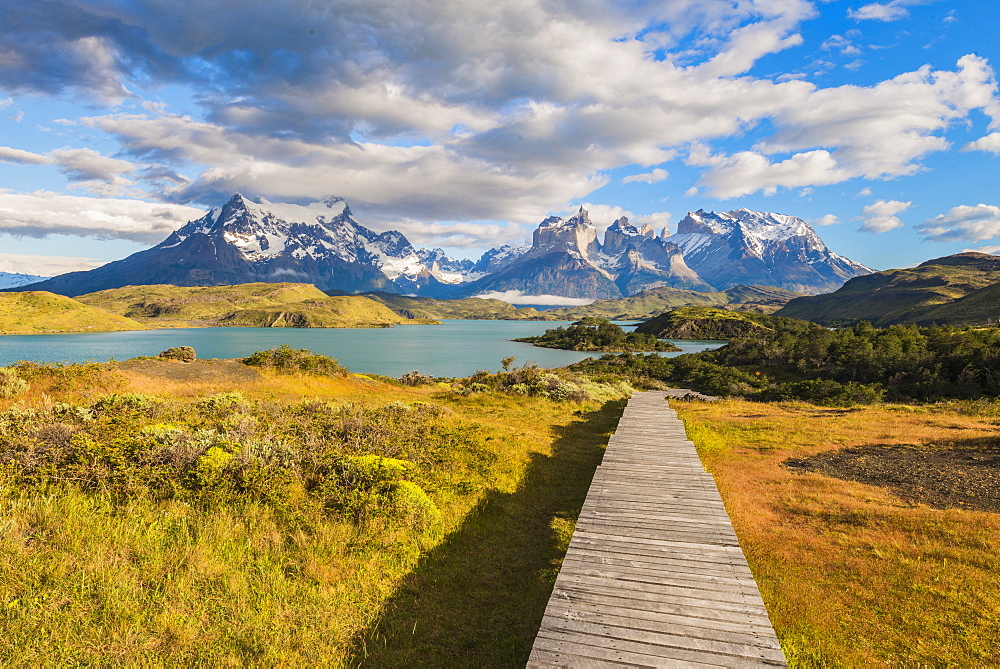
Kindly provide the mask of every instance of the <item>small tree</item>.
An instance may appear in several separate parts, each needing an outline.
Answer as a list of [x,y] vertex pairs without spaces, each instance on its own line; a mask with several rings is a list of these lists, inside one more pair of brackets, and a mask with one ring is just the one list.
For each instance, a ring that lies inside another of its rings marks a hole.
[[515,356],[508,356],[501,359],[501,364],[503,371],[509,371],[512,365],[516,358]]

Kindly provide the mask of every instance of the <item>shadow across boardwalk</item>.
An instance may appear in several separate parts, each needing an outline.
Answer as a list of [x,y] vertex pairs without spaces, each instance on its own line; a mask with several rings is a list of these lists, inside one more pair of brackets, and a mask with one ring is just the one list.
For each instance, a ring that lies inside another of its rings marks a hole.
[[357,667],[524,667],[542,619],[573,525],[585,500],[594,471],[601,461],[608,436],[614,430],[626,402],[613,402],[560,429],[551,456],[534,455],[521,487],[515,493],[489,493],[468,515],[462,525],[421,561],[389,602],[377,626],[361,635],[348,662]]

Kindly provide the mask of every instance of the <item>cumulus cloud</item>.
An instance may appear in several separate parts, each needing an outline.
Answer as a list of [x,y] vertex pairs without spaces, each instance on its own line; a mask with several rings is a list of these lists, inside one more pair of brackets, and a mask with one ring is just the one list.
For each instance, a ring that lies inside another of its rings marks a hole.
[[[140,2],[37,0],[8,8],[0,41],[0,87],[8,92],[74,96],[110,103],[131,100],[143,114],[103,113],[75,123],[119,141],[122,151],[108,156],[73,147],[46,154],[0,152],[0,160],[51,166],[90,191],[211,204],[241,190],[279,200],[317,199],[334,193],[347,197],[365,225],[391,227],[392,222],[512,221],[525,226],[608,183],[610,171],[625,166],[665,165],[690,145],[706,146],[699,186],[718,198],[836,183],[854,178],[885,179],[917,172],[925,155],[950,147],[944,132],[979,108],[1000,118],[994,73],[982,57],[965,56],[954,70],[925,68],[871,85],[822,88],[801,76],[769,78],[752,73],[760,59],[801,43],[800,25],[816,15],[816,4],[807,0],[667,0],[659,3],[547,2],[540,0],[453,1],[411,0],[248,3],[242,0],[145,0]],[[192,92],[197,114],[173,115],[164,104],[141,100],[140,93],[169,86]],[[826,40],[825,52],[853,58],[860,54],[859,37],[850,31]],[[866,4],[851,13],[857,19],[884,18],[912,3],[894,0]],[[413,233],[462,245],[474,243],[475,234],[455,229],[424,233],[416,226]],[[757,145],[720,153],[714,142],[744,135],[754,128]],[[660,167],[622,181],[654,183],[667,178],[667,169]]]
[[994,132],[967,144],[961,149],[964,151],[972,151],[974,150],[990,152],[996,154],[1000,154],[1000,132]]
[[493,291],[474,296],[486,299],[498,299],[516,305],[570,306],[584,306],[592,303],[596,300],[585,298],[573,298],[549,294],[529,295],[517,290]]
[[985,247],[973,248],[969,248],[963,249],[963,252],[975,252],[995,255],[1000,253],[1000,246],[994,245],[983,246]]
[[69,272],[91,270],[104,264],[108,261],[93,258],[7,253],[0,253],[0,271],[14,273],[19,273],[43,276],[53,276]]
[[621,181],[626,184],[628,183],[639,182],[650,184],[662,181],[668,178],[669,175],[666,169],[658,168],[646,173],[626,176]]
[[78,149],[64,148],[51,151],[46,154],[40,154],[9,147],[0,147],[0,161],[18,164],[55,165],[69,180],[74,182],[99,181],[111,184],[122,184],[131,183],[122,176],[134,171],[135,165],[129,161],[111,158],[103,155],[97,151],[88,148]]
[[49,156],[9,147],[0,147],[0,162],[5,162],[17,164],[32,164],[39,165],[50,164],[55,161]]
[[509,244],[520,243],[531,234],[527,227],[514,223],[507,224],[458,222],[449,223],[423,222],[411,220],[373,220],[365,219],[358,222],[377,231],[394,230],[402,232],[410,242],[417,246],[443,246],[451,248],[479,249]]
[[672,214],[669,212],[656,212],[649,214],[636,216],[633,222],[635,225],[640,226],[647,224],[656,229],[664,230],[668,229],[672,219]]
[[984,241],[1000,236],[1000,207],[992,205],[980,204],[974,206],[962,205],[952,208],[948,212],[926,220],[916,227],[919,233],[930,240],[942,242],[965,241]]
[[123,239],[152,244],[160,242],[181,224],[204,215],[203,211],[188,206],[150,203],[138,200],[82,197],[43,191],[28,193],[13,193],[7,190],[0,190],[0,232],[30,237],[41,238],[54,234]]
[[123,183],[128,181],[122,176],[134,171],[134,165],[128,161],[107,157],[92,149],[85,148],[81,149],[60,149],[52,151],[48,154],[70,181],[101,181],[111,183]]
[[764,155],[751,151],[739,152],[730,156],[719,156],[695,153],[689,159],[689,164],[711,167],[700,179],[699,184],[708,187],[714,196],[723,199],[740,197],[760,190],[769,195],[774,194],[778,187],[790,188],[835,183],[845,180],[850,175],[839,166],[828,150],[815,150],[796,154],[783,161],[773,163]]
[[841,223],[839,219],[836,215],[831,214],[828,214],[811,221],[812,225],[817,226],[826,226],[833,225]]
[[848,9],[848,17],[857,20],[876,20],[886,22],[896,21],[909,15],[909,11],[904,6],[909,3],[896,0],[886,3],[881,3],[877,2],[864,5],[856,9]]
[[862,222],[860,227],[861,231],[879,234],[898,228],[904,225],[896,215],[908,209],[912,203],[893,200],[879,200],[874,203],[864,207],[861,214]]
[[[834,184],[853,178],[888,178],[913,174],[921,168],[919,161],[926,154],[947,149],[950,145],[945,138],[933,133],[943,131],[956,119],[965,117],[971,110],[992,106],[997,87],[995,76],[985,59],[970,54],[959,59],[956,71],[935,71],[927,66],[866,88],[852,85],[813,91],[805,105],[781,105],[774,113],[775,133],[759,143],[755,150],[729,155],[710,155],[705,145],[694,144],[688,159],[689,164],[709,167],[699,181],[720,198],[738,197],[760,190],[770,194],[780,187]],[[790,154],[785,160],[773,161],[769,155]]]

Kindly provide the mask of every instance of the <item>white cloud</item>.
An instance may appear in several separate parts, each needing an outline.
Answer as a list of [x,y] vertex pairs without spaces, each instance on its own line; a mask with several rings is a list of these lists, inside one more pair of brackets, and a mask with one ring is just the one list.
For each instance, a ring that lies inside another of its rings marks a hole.
[[13,148],[0,146],[0,162],[9,162],[17,164],[54,165],[71,181],[78,182],[96,181],[116,185],[123,185],[133,183],[121,176],[135,171],[136,166],[128,161],[107,157],[92,149],[87,148],[79,149],[64,148],[51,151],[46,154],[40,154]]
[[973,252],[996,255],[1000,252],[1000,246],[995,245],[986,246],[977,248],[966,248],[961,252]]
[[59,167],[62,172],[72,181],[101,181],[114,184],[123,183],[130,183],[121,176],[130,173],[136,168],[132,162],[107,157],[92,149],[84,148],[82,149],[59,149],[52,151],[48,154]]
[[160,242],[175,229],[187,221],[200,217],[205,212],[188,206],[150,203],[137,200],[73,196],[44,191],[28,193],[15,193],[0,189],[0,232],[38,238],[54,234],[123,239],[152,244]]
[[1000,154],[1000,132],[994,132],[987,135],[965,145],[962,149],[964,151],[972,151],[974,150],[990,152],[996,154]]
[[740,152],[729,156],[701,156],[693,158],[690,164],[710,166],[700,179],[699,184],[708,187],[715,197],[726,199],[744,196],[762,190],[766,195],[774,194],[779,186],[788,188],[835,183],[848,178],[848,174],[839,166],[827,150],[816,150],[797,154],[781,162],[773,163],[764,155],[751,151]]
[[[954,71],[925,68],[871,85],[823,88],[798,76],[748,74],[760,59],[801,43],[800,26],[818,12],[809,0],[666,0],[657,3],[545,2],[541,0],[329,2],[248,3],[243,0],[147,0],[142,3],[62,3],[60,12],[46,12],[47,3],[14,3],[3,29],[8,37],[0,64],[0,89],[132,103],[143,114],[104,114],[83,120],[64,119],[117,140],[123,151],[102,155],[71,146],[38,158],[93,192],[147,196],[174,202],[218,202],[238,189],[277,201],[343,195],[366,225],[389,227],[397,221],[537,223],[542,213],[582,199],[608,181],[608,172],[621,167],[666,165],[687,145],[732,139],[734,144],[705,163],[700,184],[718,198],[822,185],[856,178],[883,179],[915,173],[928,153],[949,148],[944,133],[980,107],[1000,120],[995,78],[984,58],[965,56]],[[861,34],[849,30],[823,43],[832,58],[802,67],[819,73],[834,67],[833,56],[858,57]],[[189,92],[198,112],[190,117],[170,114],[165,103],[138,98],[137,93],[169,88]],[[868,3],[851,13],[856,19],[887,19],[913,2],[893,1]],[[475,233],[443,229],[425,236],[461,245],[474,243]],[[623,182],[655,183],[668,177],[666,168],[623,178]],[[2,159],[31,163],[31,156],[8,153]],[[757,146],[738,145],[752,130]]]
[[859,230],[879,234],[904,226],[902,222],[896,215],[908,209],[912,203],[893,200],[879,200],[874,203],[863,208],[861,217],[862,223]]
[[555,295],[544,294],[540,295],[529,295],[517,290],[493,291],[480,294],[474,297],[489,299],[498,299],[516,305],[572,306],[584,306],[592,303],[596,300],[585,298],[573,298]]
[[961,205],[952,208],[946,213],[926,220],[917,227],[920,234],[931,240],[941,242],[964,241],[984,241],[1000,236],[1000,207],[992,205],[980,204],[975,206]]
[[361,224],[377,231],[396,230],[403,233],[411,243],[417,246],[479,249],[520,243],[531,234],[527,227],[512,222],[507,224],[458,222],[450,223],[422,222],[410,220],[397,220],[393,221],[381,220],[372,221],[358,219]]
[[17,164],[32,164],[39,165],[50,164],[54,162],[52,158],[48,156],[27,151],[9,147],[0,147],[0,162],[7,162]]
[[45,276],[53,276],[69,272],[91,270],[108,262],[100,259],[78,257],[52,256],[10,253],[0,253],[0,271]]
[[909,3],[896,0],[886,3],[881,3],[877,2],[864,5],[856,9],[848,9],[848,17],[857,20],[876,20],[886,22],[896,21],[909,15],[909,11],[904,6]]
[[[959,59],[957,71],[933,71],[927,66],[869,87],[849,86],[817,90],[802,104],[779,104],[774,113],[775,134],[757,144],[754,151],[744,151],[729,155],[711,155],[705,146],[694,143],[688,164],[709,167],[699,181],[720,198],[740,197],[760,190],[771,194],[778,188],[838,183],[853,178],[888,178],[913,174],[922,168],[918,161],[927,153],[946,150],[950,146],[946,139],[936,134],[977,108],[988,108],[993,102],[997,87],[993,71],[982,57],[969,55]],[[790,154],[785,160],[772,161],[768,155]]]
[[658,168],[648,173],[630,175],[623,178],[622,183],[626,184],[636,182],[640,182],[650,184],[662,181],[668,178],[669,175],[666,169]]
[[636,225],[641,227],[643,224],[647,224],[655,229],[660,230],[669,228],[673,215],[669,212],[655,212],[650,214],[637,216],[633,222]]
[[811,222],[813,226],[826,226],[833,225],[841,223],[839,219],[836,215],[831,214],[827,214],[816,219]]

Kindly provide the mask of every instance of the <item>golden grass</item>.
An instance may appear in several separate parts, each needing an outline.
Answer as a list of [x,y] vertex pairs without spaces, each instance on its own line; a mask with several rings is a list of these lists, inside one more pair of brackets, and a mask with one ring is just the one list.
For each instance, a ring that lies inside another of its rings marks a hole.
[[1000,662],[1000,514],[963,510],[938,510],[905,502],[885,489],[811,473],[794,472],[783,467],[782,461],[855,445],[953,442],[996,434],[996,420],[964,416],[941,409],[911,411],[891,406],[847,410],[825,409],[799,403],[777,404],[727,401],[712,404],[674,403],[708,470],[713,472],[784,649],[793,666],[864,666],[875,664],[906,666],[985,666]]
[[96,306],[85,304],[71,298],[43,291],[0,293],[0,334],[47,334],[52,333],[145,330],[146,326],[134,320]]
[[[183,382],[96,366],[38,378],[16,402],[37,409],[58,401],[90,399],[109,392],[141,393],[182,400],[234,389],[249,399],[296,402],[305,397],[376,406],[392,402],[428,401],[446,407],[446,419],[456,432],[472,430],[489,445],[488,459],[474,463],[483,476],[463,491],[448,486],[428,491],[443,516],[439,529],[423,534],[381,520],[363,528],[306,507],[291,516],[257,501],[205,510],[176,501],[124,500],[64,487],[16,488],[0,482],[0,666],[21,666],[74,664],[344,666],[359,664],[461,666],[471,659],[480,666],[523,666],[573,522],[620,406],[579,405],[537,398],[478,395],[458,397],[435,386],[403,388],[356,375],[329,378],[264,372],[257,381],[239,384]],[[421,646],[410,636],[419,621]],[[2,400],[1,411],[15,400]]]
[[155,328],[228,325],[255,327],[387,327],[407,321],[379,302],[362,296],[346,296],[330,297],[311,284],[257,282],[237,285],[186,287],[167,285],[128,286],[78,296],[79,302],[125,316]]

